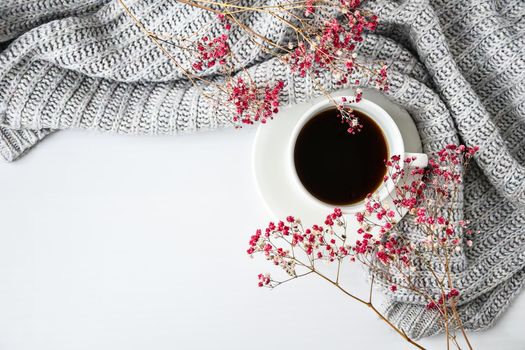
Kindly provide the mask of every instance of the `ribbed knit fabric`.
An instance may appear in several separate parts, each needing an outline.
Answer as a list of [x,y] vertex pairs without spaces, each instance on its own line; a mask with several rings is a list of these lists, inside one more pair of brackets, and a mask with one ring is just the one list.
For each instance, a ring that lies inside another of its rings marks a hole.
[[[384,59],[390,66],[390,99],[407,109],[416,123],[426,152],[431,153],[450,143],[462,142],[470,146],[479,145],[481,149],[470,172],[466,173],[463,197],[453,204],[452,216],[471,220],[474,230],[479,230],[472,248],[465,248],[453,261],[453,276],[461,293],[461,313],[467,328],[477,330],[490,326],[520,290],[525,278],[525,2],[510,0],[411,0],[399,2],[376,0],[363,5],[379,13],[381,24],[377,32],[367,35],[358,52],[362,60]],[[30,3],[20,0],[8,0],[0,5],[0,42],[19,36],[0,54],[0,152],[6,160],[14,160],[51,132],[59,129],[82,128],[133,134],[172,134],[231,125],[216,112],[223,107],[211,104],[201,96],[200,90],[184,79],[177,68],[135,26],[116,1],[44,0]],[[231,35],[237,61],[233,69],[248,68],[257,82],[280,79],[285,82],[282,99],[283,105],[305,101],[316,94],[311,80],[294,75],[276,59],[269,57],[233,27]],[[168,0],[129,1],[128,4],[149,30],[158,33],[185,34],[205,25],[210,25],[210,37],[221,32],[214,15]],[[387,316],[416,338],[441,332],[436,315],[424,308],[424,301],[410,293],[398,293],[386,306]],[[243,22],[277,42],[287,43],[290,32],[284,25],[261,12],[241,17]],[[417,235],[408,216],[398,227],[407,236]],[[191,59],[174,48],[173,55],[189,67]],[[337,87],[329,76],[321,81],[326,89],[333,90]],[[275,4],[279,0],[244,0],[243,2]],[[432,281],[422,274],[418,280],[432,288]],[[363,86],[370,84],[363,79]]]

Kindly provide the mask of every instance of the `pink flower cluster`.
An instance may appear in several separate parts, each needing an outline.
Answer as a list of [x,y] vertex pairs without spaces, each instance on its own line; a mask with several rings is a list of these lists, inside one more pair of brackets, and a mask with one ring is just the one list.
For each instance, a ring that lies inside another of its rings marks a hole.
[[239,122],[245,124],[252,124],[257,121],[263,123],[272,118],[273,114],[278,112],[279,102],[279,96],[284,85],[284,81],[279,81],[273,85],[269,83],[262,88],[258,87],[254,84],[249,82],[245,82],[244,79],[239,77],[228,84],[228,100],[233,102],[236,109],[236,113],[233,119],[234,122]]
[[197,44],[197,56],[198,60],[193,64],[193,68],[197,71],[201,71],[205,68],[210,68],[216,65],[217,61],[221,65],[225,65],[227,56],[230,54],[230,48],[228,42],[228,37],[225,33],[215,38],[210,39],[205,35]]
[[[337,208],[325,218],[325,223],[326,227],[319,225],[313,225],[311,228],[303,229],[300,221],[291,216],[287,217],[286,222],[280,220],[278,223],[270,222],[264,231],[259,229],[251,236],[247,253],[252,256],[258,253],[264,255],[266,259],[270,261],[275,265],[281,267],[289,276],[296,276],[296,270],[297,262],[295,258],[296,254],[303,253],[307,255],[311,261],[316,261],[321,260],[331,262],[350,256],[351,260],[352,247],[346,243],[346,237],[338,235],[334,229],[335,226],[344,226],[344,221],[341,210]],[[274,286],[269,282],[267,283],[259,283],[259,286]],[[287,244],[288,248],[284,248],[278,245],[283,242]]]
[[377,90],[383,91],[387,91],[389,90],[388,81],[388,76],[387,72],[388,66],[386,65],[382,65],[378,70],[376,74],[375,82],[375,86]]
[[[192,66],[195,71],[201,71],[204,69],[213,67],[218,63],[224,66],[227,62],[227,58],[231,52],[228,42],[229,37],[226,33],[210,39],[208,36],[204,36],[196,42],[197,60]],[[218,14],[217,17],[227,32],[231,29],[231,25],[227,17],[223,14]]]
[[217,14],[217,16],[218,19],[222,24],[224,28],[224,29],[229,31],[231,29],[231,25],[229,21],[229,20],[225,14],[221,13]]
[[[298,253],[304,253],[308,258],[309,263],[313,264],[318,260],[332,262],[347,259],[352,262],[359,261],[370,267],[373,273],[388,281],[395,281],[389,288],[392,293],[402,288],[408,288],[407,284],[393,277],[410,275],[415,266],[426,266],[417,261],[430,252],[433,254],[442,253],[447,257],[461,247],[461,242],[472,234],[467,222],[463,220],[453,221],[442,213],[441,209],[445,207],[461,183],[460,171],[476,153],[479,148],[451,145],[447,145],[444,149],[438,152],[427,168],[407,167],[416,159],[410,157],[403,159],[399,156],[394,156],[386,162],[387,172],[384,181],[394,183],[393,201],[394,206],[390,207],[376,195],[368,195],[365,201],[365,211],[355,214],[360,226],[357,232],[360,238],[353,242],[348,242],[346,235],[346,224],[341,210],[337,208],[325,218],[324,226],[318,225],[303,229],[301,221],[290,216],[276,224],[271,222],[265,230],[257,230],[250,240],[247,253],[251,255],[260,253],[276,265],[281,267],[291,276],[297,276],[296,267],[307,267],[296,258]],[[416,242],[408,240],[396,233],[393,229],[397,223],[396,219],[407,211],[413,214],[413,221],[426,235],[426,239]],[[452,287],[449,292],[443,293],[441,299],[429,301],[429,308],[438,307],[447,300],[458,297],[460,293]],[[260,286],[272,287],[276,284],[263,282]],[[336,228],[344,228],[345,232],[340,234]],[[406,181],[409,174],[414,180]],[[467,240],[467,246],[473,245],[471,241]]]
[[460,292],[456,289],[451,289],[450,291],[446,293],[442,293],[441,295],[437,301],[433,300],[429,301],[427,305],[426,306],[427,309],[432,310],[436,310],[440,308],[442,309],[446,304],[446,302],[452,299],[458,298],[460,294]]
[[357,103],[361,101],[362,97],[362,93],[361,89],[356,89],[356,93],[355,97],[351,100],[349,100],[345,97],[342,98],[342,103],[337,106],[338,111],[342,122],[347,124],[347,133],[354,134],[358,132],[362,129],[362,125],[359,120],[354,113],[353,109],[347,106],[348,103]]
[[307,17],[315,12],[315,9],[314,4],[315,0],[306,0],[306,6],[305,13],[304,13],[306,17]]
[[[312,37],[320,37],[316,41],[300,42],[290,56],[290,65],[293,72],[297,72],[301,77],[305,77],[310,71],[317,75],[321,70],[326,70],[330,71],[338,76],[338,84],[343,85],[349,82],[350,75],[354,72],[356,68],[354,51],[357,43],[361,42],[363,39],[362,35],[365,29],[374,30],[377,26],[377,16],[364,16],[361,11],[354,9],[359,5],[360,1],[342,1],[341,3],[341,8],[342,14],[341,19],[333,18],[327,21],[319,33],[315,33]],[[314,12],[313,1],[308,1],[307,6],[306,15]],[[384,77],[377,78],[386,85],[386,70],[383,70]]]
[[[410,244],[399,238],[394,234],[385,235],[386,231],[378,236],[371,232],[372,225],[366,224],[361,227],[358,231],[358,234],[362,236],[362,239],[357,240],[355,243],[355,247],[356,255],[373,256],[376,260],[384,265],[397,264],[406,268],[410,267],[411,263],[411,255],[413,248]],[[393,227],[392,221],[394,220],[388,219],[381,226],[382,231],[386,227]]]
[[428,160],[431,174],[434,175],[431,184],[435,187],[437,192],[442,196],[449,197],[452,188],[461,183],[462,179],[457,169],[467,163],[479,149],[479,147],[467,147],[463,145],[458,146],[452,144],[447,146],[437,153],[437,158]]
[[[263,40],[262,44],[280,48],[274,54],[279,56],[292,70],[302,77],[309,75],[316,77],[323,73],[330,74],[338,85],[360,85],[360,80],[355,78],[361,71],[382,90],[387,90],[387,68],[384,64],[377,68],[361,66],[357,60],[356,47],[363,39],[363,33],[367,30],[375,31],[378,21],[377,16],[357,8],[362,0],[331,0],[327,2],[321,2],[317,0],[307,0],[296,6],[303,7],[305,17],[294,27],[298,40],[287,44],[290,51],[281,56],[281,52],[287,50],[269,40]],[[257,121],[264,123],[278,111],[279,101],[278,96],[284,84],[280,81],[275,84],[268,83],[265,87],[256,87],[248,72],[241,78],[233,78],[234,70],[223,69],[223,73],[229,76],[226,85],[227,100],[235,105],[235,113],[233,120],[238,128],[243,124],[252,124]],[[224,31],[220,34],[206,35],[192,43],[195,59],[191,67],[194,73],[200,72],[219,66],[227,66],[233,59],[229,33],[234,23],[238,23],[237,29],[245,32],[257,42],[261,39],[261,35],[244,26],[239,24],[232,13],[217,13],[217,18]],[[348,133],[358,132],[361,128],[359,121],[348,108],[338,106],[342,121],[348,124]],[[336,12],[316,13],[319,5]],[[355,102],[361,100],[361,92],[357,92]],[[283,12],[292,4],[283,4]],[[333,13],[327,17],[326,13]],[[191,74],[187,73],[191,80]],[[222,93],[226,90],[221,88]]]
[[271,282],[271,278],[269,274],[259,274],[258,277],[258,281],[259,279],[258,285],[259,287],[268,286]]
[[304,42],[300,42],[297,46],[293,52],[291,56],[291,68],[292,72],[298,72],[301,77],[305,77],[308,71],[310,71],[314,61],[314,54],[310,52]]
[[[445,217],[440,208],[445,207],[461,182],[460,167],[466,164],[479,148],[472,148],[450,144],[437,153],[435,158],[429,161],[429,167],[425,169],[416,167],[408,168],[403,165],[410,165],[415,159],[410,157],[403,160],[396,155],[386,162],[387,168],[387,174],[384,178],[385,182],[393,181],[395,185],[393,196],[394,209],[390,207],[376,196],[368,195],[365,204],[365,211],[357,214],[357,219],[361,226],[358,232],[364,238],[356,242],[359,253],[372,253],[383,264],[394,262],[400,266],[409,267],[411,261],[414,257],[414,249],[426,250],[441,249],[459,249],[462,242],[462,237],[467,237],[473,233],[468,227],[468,222],[463,220],[451,221]],[[407,211],[415,216],[414,221],[428,237],[418,246],[414,247],[411,242],[400,240],[391,230],[396,224],[396,212],[400,217],[402,211]],[[406,183],[407,172],[416,179]],[[468,239],[467,246],[473,244]]]

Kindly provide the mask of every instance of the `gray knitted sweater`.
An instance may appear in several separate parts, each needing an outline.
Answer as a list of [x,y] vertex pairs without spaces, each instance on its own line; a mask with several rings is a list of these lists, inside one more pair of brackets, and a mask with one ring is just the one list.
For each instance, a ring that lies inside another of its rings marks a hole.
[[[465,176],[464,199],[455,205],[455,215],[472,221],[474,230],[479,230],[473,245],[454,261],[454,277],[461,292],[461,313],[467,328],[477,330],[488,328],[506,308],[523,286],[525,278],[525,3],[521,0],[409,0],[400,2],[377,0],[363,4],[379,13],[381,24],[377,32],[367,35],[358,52],[362,59],[382,59],[390,64],[390,86],[388,97],[408,110],[416,123],[426,152],[431,153],[450,143],[462,142],[470,146],[481,146],[473,167]],[[0,40],[4,48],[0,55],[0,153],[7,161],[13,161],[52,132],[60,129],[81,128],[132,134],[168,134],[220,127],[230,124],[199,94],[199,90],[182,78],[179,71],[135,26],[116,1],[92,0],[44,0],[29,3],[23,0],[3,0],[0,6]],[[293,75],[277,60],[269,57],[234,29],[231,37],[237,41],[232,45],[239,59],[235,68],[248,67],[257,80],[263,81],[270,77],[284,80],[283,103],[290,104],[305,101],[315,94],[311,80]],[[211,22],[211,33],[219,30],[214,16],[169,0],[128,1],[133,11],[151,31],[176,35]],[[415,338],[441,332],[435,314],[425,310],[422,301],[412,294],[397,293],[385,308],[388,316]],[[241,19],[276,42],[286,42],[289,33],[285,27],[260,12]],[[399,226],[410,235],[411,221],[408,217]],[[327,78],[322,82],[327,89],[335,89],[334,82]],[[273,4],[279,0],[259,0]]]

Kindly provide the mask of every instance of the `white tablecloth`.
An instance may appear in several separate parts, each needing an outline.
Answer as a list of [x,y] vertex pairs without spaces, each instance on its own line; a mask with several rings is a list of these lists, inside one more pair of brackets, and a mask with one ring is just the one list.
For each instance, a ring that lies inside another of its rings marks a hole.
[[[272,291],[256,287],[256,274],[262,271],[272,271],[272,266],[261,260],[250,260],[245,253],[249,236],[271,218],[256,192],[250,161],[254,129],[229,130],[178,137],[139,137],[104,135],[82,131],[61,132],[50,137],[20,161],[0,164],[0,221],[0,350],[43,350],[226,349],[230,350],[263,349],[408,349],[405,343],[367,310],[349,300],[325,283],[314,278],[297,281]],[[525,349],[525,296],[521,295],[493,329],[472,336],[476,349]],[[358,292],[364,293],[367,287],[360,270],[347,273]],[[442,336],[422,341],[430,349],[444,349]]]

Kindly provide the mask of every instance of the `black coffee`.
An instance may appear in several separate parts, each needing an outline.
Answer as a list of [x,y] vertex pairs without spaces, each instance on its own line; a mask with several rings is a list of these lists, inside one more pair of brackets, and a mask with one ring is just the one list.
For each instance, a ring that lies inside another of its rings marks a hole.
[[353,134],[348,134],[346,124],[342,122],[335,108],[322,112],[308,121],[299,133],[294,150],[294,161],[296,170],[303,185],[313,196],[326,203],[334,205],[347,205],[359,202],[365,198],[367,194],[375,191],[380,185],[386,172],[385,161],[388,157],[388,149],[385,138],[379,126],[368,115],[356,110],[355,113],[363,127],[360,132]]

